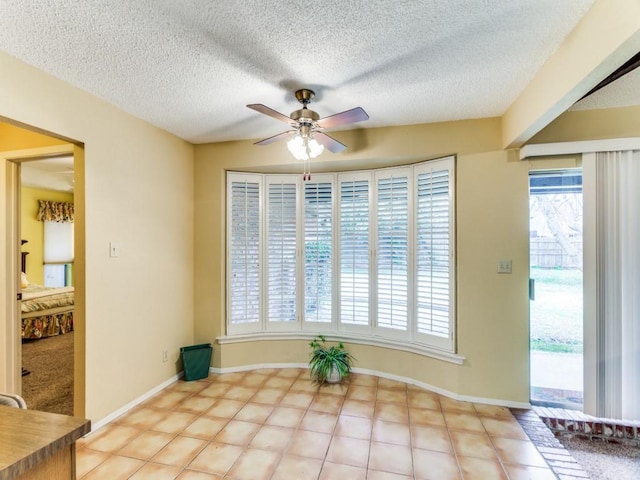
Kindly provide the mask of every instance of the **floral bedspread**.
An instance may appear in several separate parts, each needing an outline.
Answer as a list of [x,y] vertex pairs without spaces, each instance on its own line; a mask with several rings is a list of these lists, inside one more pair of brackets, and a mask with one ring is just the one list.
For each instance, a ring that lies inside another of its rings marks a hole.
[[27,313],[55,308],[74,305],[74,287],[52,288],[34,284],[29,284],[29,286],[22,290],[21,313]]

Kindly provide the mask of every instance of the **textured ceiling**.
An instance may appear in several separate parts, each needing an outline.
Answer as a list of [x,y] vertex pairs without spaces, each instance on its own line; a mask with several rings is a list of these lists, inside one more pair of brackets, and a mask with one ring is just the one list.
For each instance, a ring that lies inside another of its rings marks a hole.
[[21,185],[26,187],[43,188],[50,190],[69,192],[74,192],[74,160],[72,156],[61,156],[48,159],[35,161],[27,161],[21,163]]
[[[299,107],[292,94],[297,88],[310,87],[318,94],[312,107],[323,117],[361,105],[371,117],[362,127],[424,123],[502,115],[593,4],[595,0],[329,0],[323,1],[243,0],[80,0],[0,0],[0,50],[93,94],[130,113],[194,143],[266,137],[283,130],[280,123],[246,108],[247,104],[262,103],[287,115]],[[638,89],[630,85],[618,102],[640,102]],[[585,101],[600,102],[590,108],[599,108],[608,101],[606,88]]]

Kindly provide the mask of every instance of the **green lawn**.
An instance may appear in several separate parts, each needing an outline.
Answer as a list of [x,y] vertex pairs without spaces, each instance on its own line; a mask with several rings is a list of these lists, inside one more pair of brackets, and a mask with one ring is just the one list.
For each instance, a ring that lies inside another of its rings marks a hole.
[[531,333],[531,350],[578,353],[583,351],[583,315],[582,272],[578,270],[562,269],[545,269],[533,267],[531,271],[531,278],[535,278],[535,289],[536,299],[530,303]]

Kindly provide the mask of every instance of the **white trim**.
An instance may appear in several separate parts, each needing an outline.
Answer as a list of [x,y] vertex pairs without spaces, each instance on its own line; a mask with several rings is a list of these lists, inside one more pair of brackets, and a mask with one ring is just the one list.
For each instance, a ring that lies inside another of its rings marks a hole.
[[[351,372],[369,375],[401,382],[419,387],[456,400],[477,403],[513,408],[530,409],[531,405],[526,402],[516,402],[508,400],[461,395],[408,377],[390,374],[369,369],[353,368]],[[98,421],[92,422],[91,430],[85,437],[92,435],[106,425],[179,380],[184,374],[183,370],[172,377]],[[308,368],[308,363],[266,363],[222,368],[214,367],[209,368],[209,373],[222,374],[249,371],[263,369]]]
[[4,335],[4,340],[0,340],[0,345],[4,353],[4,358],[0,362],[0,391],[17,394],[21,393],[21,382],[20,369],[21,363],[20,308],[16,299],[20,288],[19,278],[20,268],[19,260],[20,244],[19,220],[20,189],[18,173],[18,167],[20,162],[41,159],[47,157],[73,154],[75,146],[71,144],[24,149],[0,151],[0,184],[4,185],[0,194],[6,200],[0,216],[5,232],[0,238],[0,271],[6,272],[0,278],[0,291],[4,292],[3,300],[6,306],[1,310],[4,315],[0,315],[0,331]]
[[597,319],[598,297],[597,266],[597,258],[598,242],[596,216],[597,205],[596,170],[596,153],[589,153],[582,156],[583,172],[583,325],[583,349],[584,353],[583,388],[583,410],[585,414],[598,416],[599,403],[597,394],[600,378],[597,351],[598,340]]
[[[395,375],[368,369],[353,368],[351,372],[355,373],[364,374],[397,381],[416,386],[453,399],[461,401],[485,404],[512,408],[531,409],[531,404],[527,402],[516,402],[508,400],[461,395],[408,377]],[[272,364],[258,364],[235,367],[222,368],[210,367],[209,372],[219,374],[231,373],[270,368],[308,368],[308,364],[299,364],[295,363],[289,364],[276,363]]]
[[216,374],[232,373],[256,370],[263,369],[275,369],[296,368],[300,368],[307,369],[309,364],[303,363],[266,363],[264,364],[250,365],[230,367],[223,368],[213,367],[209,367],[209,372]]
[[536,144],[531,144],[523,146],[520,150],[520,160],[523,160],[534,157],[560,155],[586,153],[610,151],[635,150],[640,150],[640,137],[595,140],[571,142],[567,142]]
[[[230,288],[234,274],[232,258],[233,254],[233,233],[231,227],[233,223],[232,202],[231,203],[232,191],[232,186],[234,182],[249,184],[256,184],[258,189],[258,218],[262,218],[264,206],[263,203],[264,181],[264,176],[257,174],[234,172],[227,172],[226,181],[226,219],[225,223],[226,233],[225,239],[226,245],[226,254],[225,258],[226,274],[225,278],[226,298],[225,320],[227,333],[244,333],[254,331],[259,331],[263,328],[264,306],[263,299],[259,297],[258,315],[258,319],[247,322],[240,322],[234,323],[231,318],[232,312],[232,289]],[[258,285],[260,289],[262,288],[263,276],[263,259],[262,252],[259,247],[258,252]],[[263,230],[262,221],[259,224],[258,238],[261,239],[263,235]]]
[[96,422],[92,421],[91,430],[85,437],[91,435],[104,426],[130,410],[153,396],[175,382],[184,375],[183,371],[176,375],[175,375],[137,398],[126,404],[117,410]]
[[[396,341],[386,338],[357,336],[346,332],[339,334],[331,332],[322,333],[329,341],[340,341],[350,343],[380,347],[393,349],[426,356],[458,365],[463,365],[466,357],[460,355],[434,349],[417,344],[407,344],[406,341]],[[284,332],[280,333],[261,333],[226,336],[216,337],[218,344],[227,344],[257,341],[298,340],[310,340],[314,338],[315,334],[300,332],[295,332],[287,333]]]

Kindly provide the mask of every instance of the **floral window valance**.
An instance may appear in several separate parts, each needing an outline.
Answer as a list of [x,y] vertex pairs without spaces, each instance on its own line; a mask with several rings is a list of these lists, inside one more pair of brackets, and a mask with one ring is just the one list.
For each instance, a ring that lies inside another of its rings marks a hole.
[[36,218],[41,221],[65,222],[70,223],[74,222],[74,203],[39,200],[39,210]]

